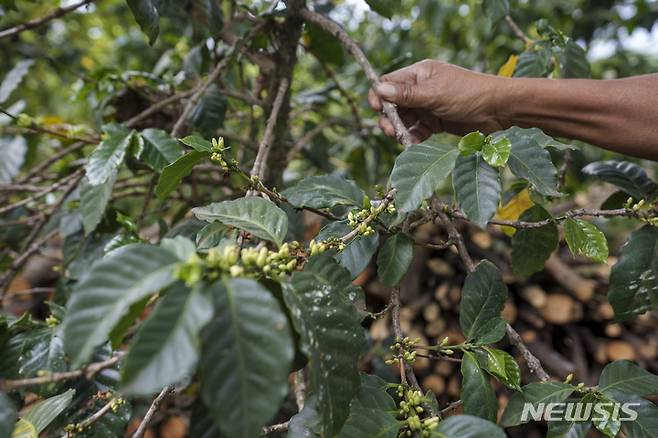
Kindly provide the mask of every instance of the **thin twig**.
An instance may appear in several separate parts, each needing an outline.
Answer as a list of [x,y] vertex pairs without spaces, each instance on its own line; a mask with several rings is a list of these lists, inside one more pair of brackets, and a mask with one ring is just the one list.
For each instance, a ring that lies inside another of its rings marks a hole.
[[461,400],[457,400],[457,401],[452,402],[447,406],[440,411],[441,416],[451,411],[455,411],[461,404],[462,406],[462,402]]
[[170,105],[190,96],[195,92],[195,88],[187,91],[180,92],[166,98],[152,105],[130,119],[126,122],[126,126],[130,127],[134,127],[138,123],[147,117]]
[[58,8],[43,17],[37,18],[10,28],[0,31],[0,38],[12,36],[29,29],[35,28],[47,22],[64,15],[92,2],[94,0],[83,0],[68,6]]
[[[375,212],[373,212],[360,223],[367,226],[377,218],[381,212],[385,211],[388,205],[392,202],[397,191],[396,189],[391,189],[384,197],[381,202],[377,207]],[[358,235],[360,231],[358,226],[351,231],[340,238],[342,242],[346,243]]]
[[511,344],[518,348],[527,364],[530,371],[535,373],[540,380],[545,381],[549,380],[550,377],[543,368],[538,358],[532,354],[524,343],[518,332],[509,324],[507,324],[506,329],[508,338]]
[[57,190],[61,187],[69,183],[70,181],[81,177],[84,169],[78,169],[77,171],[63,178],[59,181],[49,187],[38,192],[33,195],[15,203],[7,205],[7,206],[0,208],[0,215],[6,213],[15,209],[26,205],[44,196]]
[[[77,427],[83,430],[88,428],[98,421],[113,409],[114,405],[121,397],[114,397],[109,401],[99,410],[78,424]],[[75,436],[73,432],[68,432],[66,436],[68,438],[72,438]]]
[[169,393],[173,391],[173,385],[164,388],[153,401],[135,433],[133,434],[132,438],[142,438],[152,418],[158,410],[160,405]]
[[527,45],[533,44],[533,40],[528,37],[521,29],[513,19],[510,15],[506,15],[505,18],[506,21],[512,30],[515,35],[520,39]]
[[[300,10],[300,15],[306,20],[314,23],[337,38],[352,55],[364,71],[367,77],[371,82],[373,86],[379,85],[380,81],[379,77],[362,50],[356,41],[350,37],[344,29],[337,23],[331,19],[323,15],[305,8]],[[393,126],[398,140],[405,148],[413,144],[410,134],[401,119],[397,111],[397,107],[392,103],[385,101],[383,104],[383,111]]]
[[80,378],[84,378],[88,380],[94,377],[97,373],[118,363],[124,356],[124,352],[118,352],[111,358],[103,361],[90,364],[83,368],[72,371],[51,373],[46,375],[33,378],[13,380],[0,380],[0,390],[6,392],[12,390],[39,385],[58,382]]
[[278,424],[267,426],[263,428],[263,434],[266,435],[276,432],[284,432],[288,430],[289,426],[289,421],[286,421],[286,422]]
[[286,78],[282,78],[279,84],[277,91],[267,123],[263,137],[260,143],[255,161],[250,173],[252,177],[257,176],[259,180],[263,180],[265,176],[264,174],[275,127],[284,99],[289,87],[289,80]]

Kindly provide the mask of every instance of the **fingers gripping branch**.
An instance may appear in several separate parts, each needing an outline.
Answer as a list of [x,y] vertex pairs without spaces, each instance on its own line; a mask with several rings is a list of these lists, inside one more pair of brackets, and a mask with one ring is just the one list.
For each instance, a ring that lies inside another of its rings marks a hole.
[[[337,38],[354,58],[364,71],[366,75],[375,87],[380,84],[380,79],[357,42],[352,39],[341,26],[329,18],[323,15],[305,8],[300,10],[300,14],[304,19],[317,25]],[[406,148],[413,144],[410,134],[401,119],[397,111],[397,107],[393,104],[389,102],[384,102],[382,110],[393,125],[398,141]]]

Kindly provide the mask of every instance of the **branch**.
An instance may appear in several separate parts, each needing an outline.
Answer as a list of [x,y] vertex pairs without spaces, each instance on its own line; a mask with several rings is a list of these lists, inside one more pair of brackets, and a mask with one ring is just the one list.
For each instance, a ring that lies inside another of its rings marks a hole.
[[71,181],[82,177],[83,169],[79,169],[73,173],[62,179],[48,188],[36,193],[33,195],[15,203],[0,208],[0,215],[4,214],[17,208],[21,207],[46,195],[55,191],[61,187],[65,185]]
[[[397,190],[391,188],[381,201],[381,203],[377,206],[376,210],[363,220],[361,223],[367,226],[379,216],[393,200]],[[359,234],[359,227],[357,226],[351,231],[339,239],[343,242],[346,243]]]
[[264,180],[265,167],[269,153],[270,148],[272,141],[274,130],[278,116],[284,101],[285,96],[289,86],[289,80],[286,78],[282,78],[277,91],[263,137],[259,145],[257,155],[250,173],[252,177],[256,176],[260,180]]
[[549,376],[543,368],[540,361],[528,350],[519,334],[514,330],[510,324],[507,324],[507,335],[510,343],[519,349],[527,364],[529,369],[537,375],[540,380],[545,381],[550,380]]
[[186,91],[177,93],[162,100],[152,105],[130,119],[126,122],[126,126],[133,127],[139,122],[145,118],[155,113],[169,105],[179,101],[192,95],[195,93],[195,89],[191,89]]
[[528,37],[521,29],[513,19],[510,15],[506,15],[505,18],[506,21],[512,30],[515,35],[520,39],[527,45],[533,44],[533,40]]
[[266,435],[276,432],[284,432],[288,430],[289,426],[289,421],[286,421],[286,422],[278,424],[267,426],[263,428],[263,434]]
[[[83,431],[91,426],[98,421],[110,411],[114,408],[116,402],[122,399],[119,397],[114,397],[104,405],[101,409],[90,416],[78,424],[76,426],[77,431]],[[75,436],[75,432],[68,432],[65,436],[67,438],[72,438]]]
[[[305,8],[300,11],[301,16],[306,20],[314,23],[337,38],[354,58],[364,71],[367,77],[371,82],[373,86],[378,85],[380,81],[379,77],[373,68],[362,50],[356,41],[351,38],[341,26],[329,18],[323,15]],[[393,125],[398,141],[406,148],[413,144],[409,133],[401,119],[397,111],[397,107],[392,103],[384,101],[383,106],[383,112]]]
[[61,7],[56,9],[49,14],[39,18],[31,20],[13,27],[0,31],[0,39],[14,35],[29,29],[35,28],[47,22],[64,15],[94,1],[95,0],[83,0],[66,7]]
[[90,364],[83,368],[72,371],[51,373],[47,375],[28,379],[10,380],[0,380],[0,390],[4,392],[27,387],[32,386],[64,381],[82,377],[88,380],[101,371],[111,367],[118,363],[124,356],[124,352],[117,352],[115,356],[107,360]]
[[152,418],[159,408],[160,405],[169,393],[173,391],[173,385],[164,388],[153,401],[135,433],[133,434],[132,438],[142,438]]

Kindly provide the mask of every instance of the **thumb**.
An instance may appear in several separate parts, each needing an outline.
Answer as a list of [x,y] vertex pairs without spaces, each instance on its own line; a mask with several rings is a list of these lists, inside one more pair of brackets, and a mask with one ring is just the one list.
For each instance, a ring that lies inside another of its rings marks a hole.
[[387,82],[382,82],[377,85],[375,90],[380,97],[385,100],[401,106],[413,108],[427,108],[431,106],[431,97],[427,90],[420,87],[416,84]]

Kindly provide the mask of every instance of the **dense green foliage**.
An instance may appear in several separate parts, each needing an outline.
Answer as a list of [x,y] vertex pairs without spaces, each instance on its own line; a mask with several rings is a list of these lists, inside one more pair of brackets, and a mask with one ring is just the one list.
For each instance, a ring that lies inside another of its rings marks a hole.
[[[589,421],[549,425],[550,437],[583,437],[592,426],[612,438],[623,428],[628,437],[656,436],[656,406],[642,397],[658,394],[658,378],[629,361],[615,361],[606,367],[597,387],[545,380],[521,384],[521,367],[509,353],[493,346],[512,330],[501,316],[508,291],[498,266],[485,259],[473,265],[454,224],[459,220],[481,228],[497,224],[516,231],[510,240],[513,272],[526,277],[541,270],[560,242],[560,228],[571,253],[604,263],[620,242],[607,242],[605,230],[643,226],[631,234],[610,277],[609,300],[620,320],[658,308],[656,185],[641,165],[585,145],[580,149],[534,129],[512,128],[486,136],[476,131],[460,139],[443,134],[404,150],[374,127],[364,101],[370,83],[336,38],[315,25],[307,25],[282,5],[272,10],[268,2],[105,0],[0,42],[4,78],[1,84],[0,238],[3,293],[38,248],[58,235],[63,257],[47,317],[0,315],[0,437],[35,437],[41,432],[96,437],[123,436],[129,419],[143,416],[132,404],[174,389],[193,397],[192,436],[255,437],[278,420],[289,421],[288,436],[395,437],[399,434],[452,438],[506,436],[502,428],[520,425],[523,403],[594,400],[639,402],[638,422]],[[622,28],[651,27],[656,15],[644,1],[633,2],[634,14],[625,20],[614,2],[568,1],[549,2],[369,0],[365,19],[349,19],[350,5],[316,1],[315,10],[343,22],[354,39],[362,42],[372,64],[381,72],[430,56],[495,73],[504,65],[513,76],[598,77],[651,71],[653,61],[624,51],[591,66],[581,45]],[[370,318],[361,288],[351,283],[374,260],[381,283],[392,289],[391,313],[399,312],[397,289],[413,260],[413,228],[434,221],[446,229],[445,247],[456,245],[468,274],[463,285],[459,321],[465,342],[421,346],[397,332],[387,360],[402,369],[403,382],[385,381],[360,367],[361,359],[373,353],[363,324]],[[442,419],[434,396],[416,389],[410,366],[419,350],[436,357],[461,359],[463,414]],[[622,194],[605,202],[601,212],[567,211],[552,215],[556,203],[577,193],[594,180],[616,186]],[[46,14],[50,8],[40,2],[0,0],[3,28]],[[500,422],[492,378],[505,386],[512,396]],[[300,412],[291,407],[295,379],[306,379],[308,395]],[[509,31],[505,18],[511,14],[533,40],[527,44]],[[514,215],[502,215],[500,208],[525,197],[531,203]],[[22,411],[28,390],[43,399]],[[304,227],[307,217],[322,218],[322,229]],[[611,217],[612,226],[591,221],[591,217]]]

